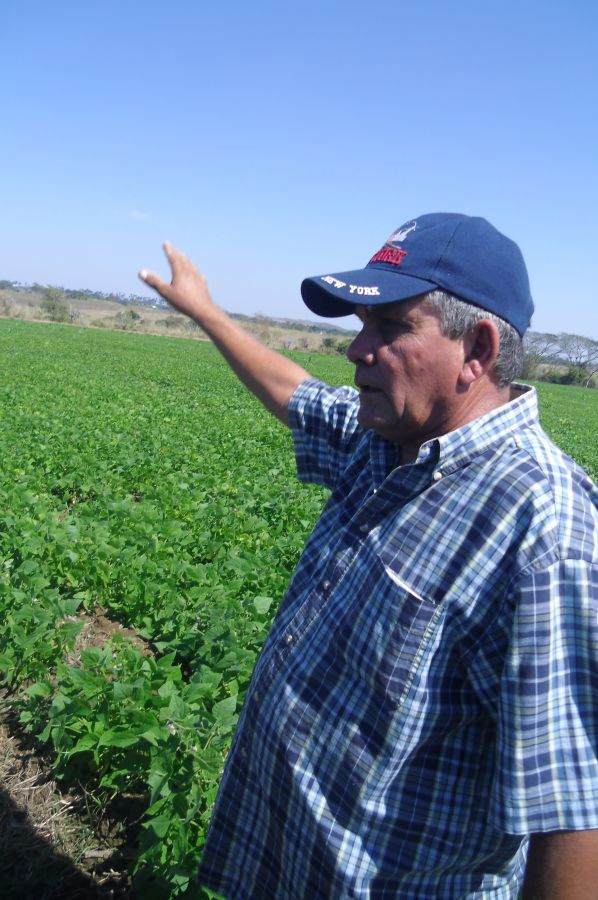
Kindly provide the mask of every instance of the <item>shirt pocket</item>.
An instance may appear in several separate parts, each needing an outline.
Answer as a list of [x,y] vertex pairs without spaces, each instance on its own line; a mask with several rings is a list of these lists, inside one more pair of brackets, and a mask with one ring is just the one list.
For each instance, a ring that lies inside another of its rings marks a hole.
[[345,620],[344,627],[352,632],[351,663],[361,681],[373,695],[383,694],[389,705],[395,708],[402,703],[412,685],[416,673],[432,637],[436,633],[442,610],[440,604],[414,590],[396,564],[396,560],[389,560],[380,555],[373,555],[369,575],[365,580],[352,608],[351,622]]

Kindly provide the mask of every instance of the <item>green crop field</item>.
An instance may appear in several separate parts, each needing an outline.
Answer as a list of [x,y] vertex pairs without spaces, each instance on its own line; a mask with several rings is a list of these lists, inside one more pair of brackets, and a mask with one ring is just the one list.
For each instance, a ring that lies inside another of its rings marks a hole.
[[589,390],[585,388],[552,384],[536,384],[539,394],[541,419],[543,426],[553,440],[584,468],[590,475],[598,483],[598,390]]
[[[290,435],[240,386],[209,343],[0,320],[0,674],[22,725],[53,749],[58,777],[86,784],[101,799],[120,793],[142,797],[146,807],[134,870],[143,897],[197,896],[189,882],[196,867],[225,755],[257,654],[299,553],[325,499],[324,491],[296,483]],[[552,437],[597,479],[598,391],[540,385],[542,419]],[[103,645],[83,646],[80,639],[86,616],[102,611],[140,637],[134,641],[117,633]],[[332,383],[352,383],[352,367],[340,357],[298,354],[300,363]]]

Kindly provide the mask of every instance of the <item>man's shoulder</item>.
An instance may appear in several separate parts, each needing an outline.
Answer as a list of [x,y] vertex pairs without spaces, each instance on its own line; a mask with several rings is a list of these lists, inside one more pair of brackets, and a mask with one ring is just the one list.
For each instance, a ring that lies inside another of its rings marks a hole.
[[307,406],[327,409],[336,404],[344,404],[350,407],[357,407],[359,394],[356,389],[349,386],[333,386],[314,377],[309,377],[300,383],[296,388],[289,401],[290,407],[295,409]]
[[526,462],[533,478],[545,484],[558,501],[569,503],[571,497],[578,497],[598,509],[598,488],[586,471],[553,441],[539,425],[524,429],[513,434],[513,444],[516,457]]
[[294,441],[298,476],[300,480],[319,483],[332,490],[337,484],[339,479],[354,459],[366,434],[357,422],[358,392],[348,387],[335,388],[315,379],[310,378],[301,383],[294,392],[289,404],[289,418]]
[[519,510],[519,514],[528,518],[530,531],[541,532],[553,542],[554,552],[561,558],[584,558],[598,562],[598,488],[586,472],[549,438],[540,426],[536,424],[513,432],[506,441],[496,447],[479,462],[486,471],[491,492],[501,494],[503,506]]

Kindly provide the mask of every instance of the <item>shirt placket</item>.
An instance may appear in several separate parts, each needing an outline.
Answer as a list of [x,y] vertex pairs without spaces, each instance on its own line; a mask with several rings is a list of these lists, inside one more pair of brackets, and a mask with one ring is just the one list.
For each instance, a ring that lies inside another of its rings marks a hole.
[[393,510],[398,512],[404,505],[433,481],[438,480],[430,472],[430,466],[411,471],[406,479],[398,468],[387,476],[380,489],[373,488],[344,529],[338,542],[322,570],[317,586],[309,592],[300,608],[270,649],[267,670],[268,678],[273,677],[284,665],[296,650],[312,624],[323,611],[332,593],[343,589],[343,580],[367,541],[373,541],[372,549],[376,552],[376,533],[379,525]]

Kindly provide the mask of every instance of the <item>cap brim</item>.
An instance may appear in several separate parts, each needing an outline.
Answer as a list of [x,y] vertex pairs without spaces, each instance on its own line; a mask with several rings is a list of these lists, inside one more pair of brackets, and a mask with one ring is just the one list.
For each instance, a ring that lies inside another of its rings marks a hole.
[[356,305],[380,305],[410,299],[439,287],[436,283],[380,267],[374,264],[362,269],[328,275],[308,277],[301,283],[301,295],[306,306],[315,314],[324,317],[339,317],[353,314]]

